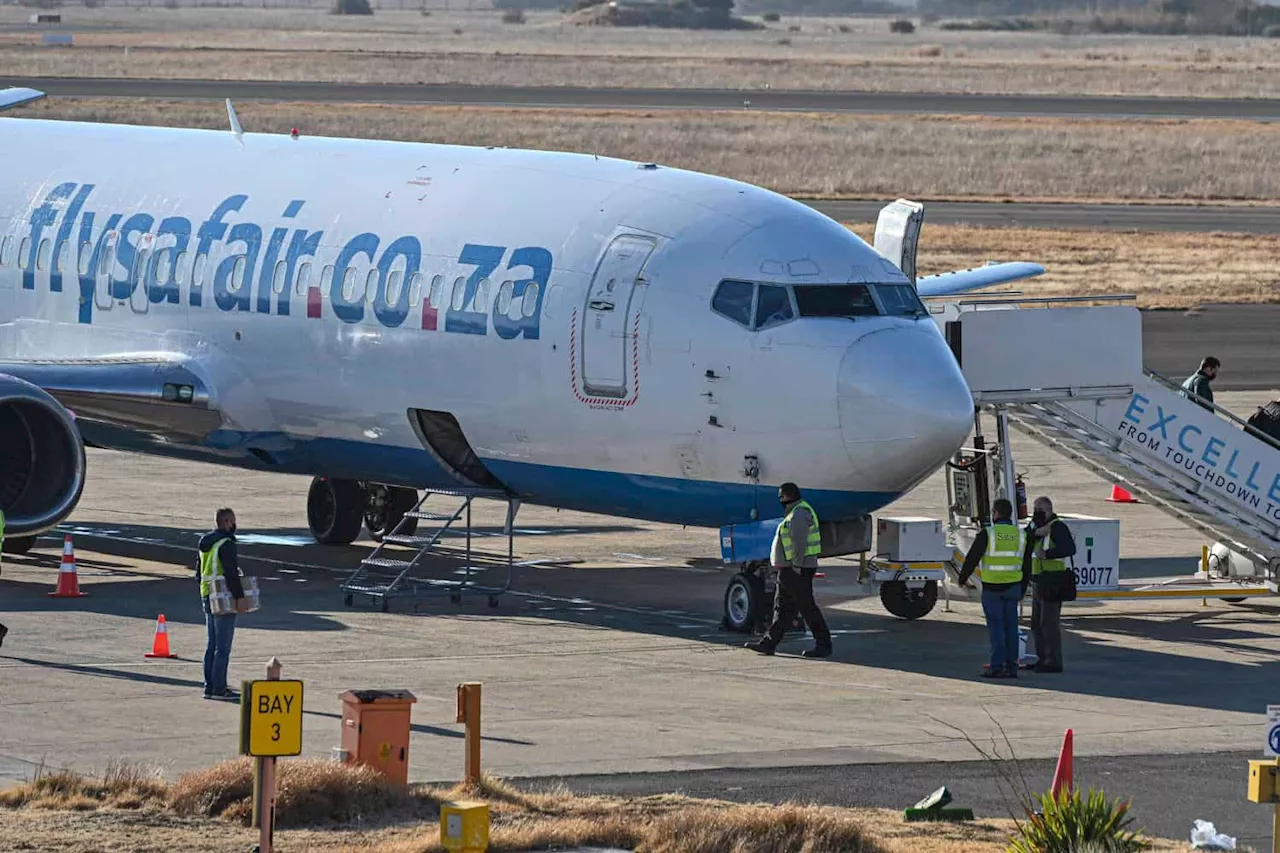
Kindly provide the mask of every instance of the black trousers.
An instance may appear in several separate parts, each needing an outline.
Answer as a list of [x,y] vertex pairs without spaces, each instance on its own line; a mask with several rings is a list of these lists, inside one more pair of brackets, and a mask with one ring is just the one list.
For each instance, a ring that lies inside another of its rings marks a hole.
[[814,569],[805,569],[798,571],[788,568],[778,569],[772,622],[765,638],[771,646],[775,646],[782,640],[787,627],[791,624],[797,611],[804,619],[814,638],[816,647],[830,648],[832,644],[831,634],[823,616],[814,599],[813,588]]
[[1049,602],[1044,600],[1041,586],[1036,584],[1032,602],[1031,629],[1034,638],[1035,648],[1039,663],[1051,667],[1062,667],[1063,663],[1060,619],[1062,602]]

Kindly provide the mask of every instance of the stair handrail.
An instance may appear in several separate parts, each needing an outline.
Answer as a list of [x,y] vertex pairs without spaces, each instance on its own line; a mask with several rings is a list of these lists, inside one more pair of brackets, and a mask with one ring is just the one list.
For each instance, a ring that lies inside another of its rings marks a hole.
[[1228,410],[1183,388],[1180,384],[1154,371],[1143,369],[1147,376],[1156,380],[1167,388],[1184,396],[1191,401],[1206,408],[1238,425],[1245,432],[1264,442],[1274,449],[1280,452],[1280,442],[1252,426]]

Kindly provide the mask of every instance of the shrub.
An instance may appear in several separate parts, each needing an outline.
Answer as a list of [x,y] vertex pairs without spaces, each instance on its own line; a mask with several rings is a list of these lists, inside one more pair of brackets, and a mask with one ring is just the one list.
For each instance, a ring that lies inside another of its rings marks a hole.
[[1056,798],[1048,793],[1038,796],[1041,814],[1029,814],[1027,820],[1019,825],[1008,849],[1010,853],[1125,853],[1133,853],[1147,849],[1148,845],[1139,832],[1131,830],[1133,819],[1128,816],[1128,803],[1117,800],[1109,803],[1102,791],[1091,788],[1082,796],[1078,788]]
[[915,25],[910,19],[895,19],[890,24],[890,31],[893,33],[910,34],[915,31]]
[[331,14],[344,15],[373,15],[374,11],[369,0],[334,0],[331,10]]
[[780,21],[780,13],[773,11],[766,12],[762,15],[762,19],[766,22],[776,23],[776,22]]
[[521,24],[525,23],[526,19],[523,9],[517,8],[511,8],[503,11],[501,19],[504,24]]

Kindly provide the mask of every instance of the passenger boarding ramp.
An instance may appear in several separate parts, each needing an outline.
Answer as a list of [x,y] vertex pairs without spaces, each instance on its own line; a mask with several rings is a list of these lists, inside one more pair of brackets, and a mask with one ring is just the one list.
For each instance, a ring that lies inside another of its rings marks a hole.
[[[1081,305],[1108,299],[1089,297],[1070,299],[976,298],[932,305],[930,311],[943,329],[974,395],[977,408],[995,412],[1001,448],[1008,448],[1003,434],[1010,425],[1256,563],[1259,577],[1275,593],[1280,558],[1280,445],[1221,408],[1188,397],[1177,385],[1143,368],[1141,317],[1134,305]],[[1011,494],[1007,484],[1015,483],[1011,456],[1005,449],[992,474],[1001,484],[993,493]],[[1249,577],[1249,573],[1233,565],[1232,577]]]

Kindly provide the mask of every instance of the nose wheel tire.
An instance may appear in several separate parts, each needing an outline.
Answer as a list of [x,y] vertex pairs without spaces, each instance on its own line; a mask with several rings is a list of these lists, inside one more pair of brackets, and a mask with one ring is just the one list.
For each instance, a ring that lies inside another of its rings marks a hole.
[[[395,531],[406,513],[414,508],[419,500],[417,490],[374,483],[363,484],[365,499],[363,518],[364,524],[374,541],[381,542],[385,536]],[[417,519],[409,519],[400,527],[399,534],[408,536],[416,532]]]
[[361,528],[366,501],[364,492],[357,481],[317,477],[313,479],[308,495],[307,506],[308,525],[315,540],[322,544],[351,544],[358,536]]
[[726,630],[749,634],[754,631],[762,617],[765,594],[765,585],[763,580],[755,574],[737,573],[731,579],[725,591],[723,625]]
[[938,595],[938,586],[936,581],[927,581],[920,587],[910,589],[904,581],[889,581],[880,585],[880,597],[883,605],[888,612],[897,617],[910,620],[918,619],[928,614],[935,606]]

